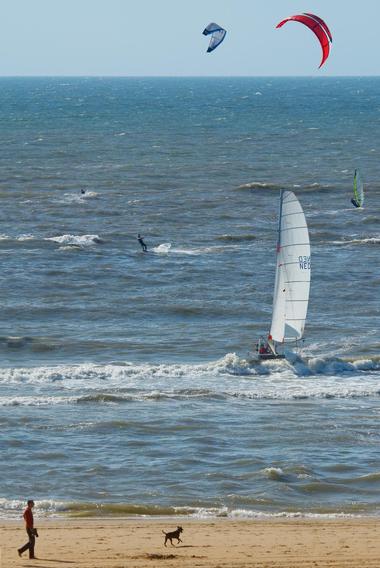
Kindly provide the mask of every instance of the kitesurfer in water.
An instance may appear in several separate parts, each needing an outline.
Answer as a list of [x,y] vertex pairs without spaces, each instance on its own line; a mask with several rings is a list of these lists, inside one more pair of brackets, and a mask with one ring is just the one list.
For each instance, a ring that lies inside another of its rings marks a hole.
[[81,189],[81,193],[83,196],[86,192],[86,190],[85,189]]
[[140,244],[142,248],[143,252],[147,252],[147,246],[144,241],[140,234],[138,234],[137,239]]

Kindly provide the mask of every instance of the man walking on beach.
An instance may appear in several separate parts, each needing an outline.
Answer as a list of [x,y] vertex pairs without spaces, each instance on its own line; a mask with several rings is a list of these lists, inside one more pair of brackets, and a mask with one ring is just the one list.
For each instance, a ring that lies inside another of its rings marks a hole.
[[26,530],[28,535],[29,541],[25,545],[18,549],[18,554],[21,558],[23,552],[29,549],[29,558],[34,559],[35,536],[38,536],[35,528],[34,530],[34,523],[33,514],[32,510],[34,506],[34,500],[28,500],[27,507],[24,512],[23,515],[26,525]]

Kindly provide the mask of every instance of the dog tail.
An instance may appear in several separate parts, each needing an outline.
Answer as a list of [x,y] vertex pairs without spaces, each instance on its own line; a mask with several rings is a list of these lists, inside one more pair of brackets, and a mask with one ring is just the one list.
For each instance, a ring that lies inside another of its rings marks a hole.
[[162,530],[162,533],[166,535],[165,531]]

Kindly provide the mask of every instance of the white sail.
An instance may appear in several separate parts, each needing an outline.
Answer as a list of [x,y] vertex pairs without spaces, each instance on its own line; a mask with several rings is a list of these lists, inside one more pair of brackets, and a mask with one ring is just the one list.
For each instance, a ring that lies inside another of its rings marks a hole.
[[282,190],[280,197],[280,207],[277,252],[277,261],[274,294],[272,322],[269,339],[280,343],[300,339],[303,335],[308,305],[311,272],[309,235],[305,217],[301,205],[292,191]]

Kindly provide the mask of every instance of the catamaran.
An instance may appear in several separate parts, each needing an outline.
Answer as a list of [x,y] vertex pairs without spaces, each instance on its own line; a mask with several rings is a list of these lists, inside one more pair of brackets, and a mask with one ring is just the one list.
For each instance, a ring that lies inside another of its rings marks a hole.
[[298,199],[292,191],[281,190],[280,197],[279,217],[275,281],[271,328],[267,338],[260,338],[257,344],[257,351],[260,359],[269,359],[284,358],[283,348],[286,343],[296,343],[303,337],[309,298],[311,271],[310,242],[308,230],[304,213]]
[[351,202],[355,207],[359,208],[363,206],[364,200],[364,186],[360,175],[359,170],[355,169],[354,176],[353,190],[354,196],[351,200]]

